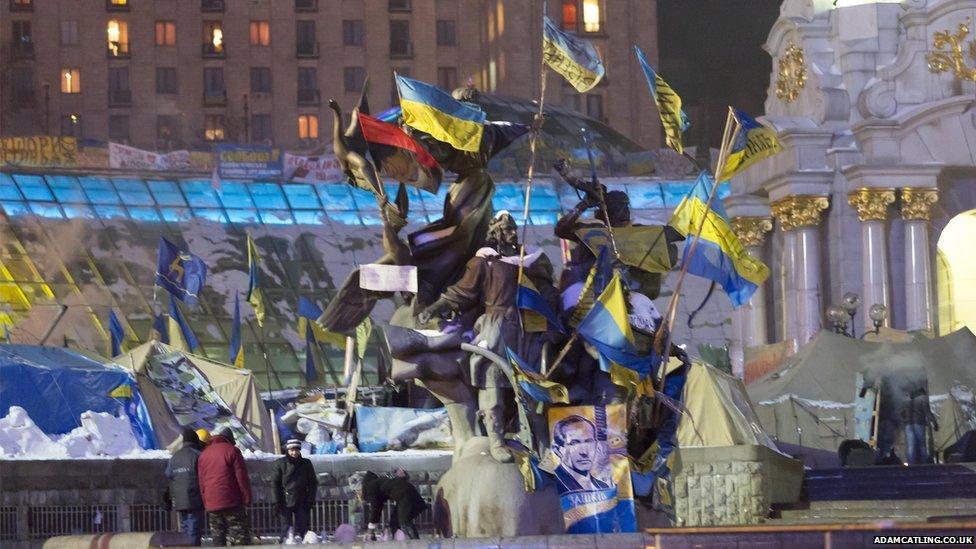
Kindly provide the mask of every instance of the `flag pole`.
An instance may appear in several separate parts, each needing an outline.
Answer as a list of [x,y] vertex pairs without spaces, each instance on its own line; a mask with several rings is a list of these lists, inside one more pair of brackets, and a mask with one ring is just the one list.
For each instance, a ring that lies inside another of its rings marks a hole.
[[[707,212],[716,196],[720,181],[715,181],[709,194],[706,204],[706,213],[698,225],[694,237],[682,262],[682,267],[668,309],[665,319],[655,338],[655,348],[660,350],[661,356],[661,361],[655,385],[655,391],[663,391],[667,365],[669,361],[672,333],[678,302],[680,298],[682,286],[687,274],[688,266],[688,259],[696,249],[707,218]],[[741,129],[730,106],[728,113],[716,169],[717,175],[715,180],[719,180],[727,162],[729,149]],[[659,408],[655,404],[655,411]]]

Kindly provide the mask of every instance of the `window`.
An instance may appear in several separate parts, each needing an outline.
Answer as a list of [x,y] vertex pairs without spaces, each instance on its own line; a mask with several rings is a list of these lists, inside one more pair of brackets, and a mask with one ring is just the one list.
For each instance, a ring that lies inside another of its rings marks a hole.
[[130,132],[129,115],[109,115],[109,140],[112,141],[124,143],[128,143],[130,139]]
[[250,21],[250,45],[255,46],[270,46],[270,30],[268,21]]
[[175,67],[157,67],[156,72],[156,94],[174,94],[178,93],[177,75],[177,71]]
[[107,0],[106,6],[109,11],[128,10],[129,5],[127,0]]
[[350,93],[362,91],[365,78],[365,71],[364,67],[344,67],[344,84],[345,92]]
[[438,79],[438,86],[443,89],[449,92],[453,91],[458,85],[457,69],[454,67],[438,67],[437,71]]
[[298,131],[300,139],[318,139],[319,135],[318,130],[318,115],[300,115],[298,118]]
[[563,0],[562,5],[562,30],[572,32],[576,32],[578,29],[578,0]]
[[129,72],[128,67],[110,67],[108,71],[109,82],[108,89],[110,105],[122,106],[131,104],[131,92],[129,82]]
[[176,46],[176,26],[174,21],[155,21],[155,44],[158,46]]
[[591,94],[586,96],[587,116],[596,120],[602,121],[604,120],[603,105],[603,99],[601,95]]
[[76,20],[70,20],[68,21],[62,21],[60,25],[60,42],[62,46],[78,46],[78,29]]
[[583,0],[583,28],[584,32],[602,32],[600,0]]
[[223,56],[225,51],[222,28],[222,23],[219,21],[204,21],[203,26],[203,54],[213,56]]
[[436,37],[438,46],[456,46],[456,28],[455,21],[451,20],[438,20],[436,23]]
[[13,21],[12,42],[13,54],[20,56],[28,56],[32,57],[34,52],[32,39],[31,24],[29,21]]
[[562,29],[566,31],[577,32],[598,33],[603,31],[601,15],[601,0],[563,0],[562,5]]
[[388,6],[388,10],[392,12],[397,11],[410,11],[411,7],[411,3],[410,0],[389,0]]
[[206,115],[205,119],[204,138],[208,141],[220,141],[225,139],[226,123],[225,115]]
[[254,93],[271,93],[272,89],[271,80],[271,69],[268,67],[252,67],[250,70],[250,77],[251,83],[250,90]]
[[343,44],[346,46],[362,46],[364,42],[364,29],[362,20],[343,20]]
[[79,114],[67,114],[61,116],[61,129],[60,136],[74,137],[81,140],[82,136],[81,121]]
[[394,20],[390,22],[390,55],[394,57],[408,57],[412,55],[412,45],[410,41],[410,34],[409,21],[403,20]]
[[127,22],[115,19],[108,21],[106,29],[109,55],[112,57],[127,57],[129,54],[129,49],[127,27]]
[[304,105],[314,105],[319,104],[320,100],[317,79],[317,69],[314,67],[298,67],[298,103]]
[[79,69],[73,68],[63,68],[60,73],[61,87],[61,93],[68,94],[76,94],[80,93],[80,73]]
[[295,0],[295,12],[314,12],[318,10],[318,0]]
[[10,11],[33,11],[33,0],[11,0],[10,5]]
[[157,115],[156,129],[157,147],[163,149],[171,149],[178,146],[182,143],[179,117],[176,115]]
[[256,114],[251,117],[250,137],[251,142],[258,143],[273,140],[272,132],[271,115],[267,114]]
[[315,21],[309,20],[300,20],[296,22],[296,55],[302,57],[318,56],[318,51],[316,37]]
[[209,102],[226,102],[226,90],[224,80],[224,73],[222,67],[206,67],[204,70],[204,88],[205,100]]
[[34,89],[33,68],[29,66],[15,66],[11,68],[11,78],[13,97],[13,102],[17,105],[30,105],[34,103],[35,94]]

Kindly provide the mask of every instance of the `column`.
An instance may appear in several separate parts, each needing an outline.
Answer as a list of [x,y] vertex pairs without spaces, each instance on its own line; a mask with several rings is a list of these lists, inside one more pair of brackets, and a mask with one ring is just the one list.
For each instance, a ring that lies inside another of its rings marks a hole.
[[[748,303],[733,311],[732,320],[733,340],[731,346],[731,354],[733,374],[742,378],[744,373],[744,350],[749,347],[768,344],[767,328],[765,284],[760,284]],[[767,217],[743,217],[731,218],[731,227],[749,254],[758,259],[763,259],[762,247],[766,233],[772,230],[772,220]]]
[[822,213],[829,205],[829,197],[810,195],[793,195],[771,204],[772,214],[780,221],[781,227],[785,231],[783,267],[792,271],[784,271],[784,306],[786,317],[787,339],[795,352],[812,339],[821,328],[822,313],[819,226]]
[[933,330],[931,266],[928,225],[931,207],[938,201],[938,190],[933,188],[902,188],[901,193],[901,214],[904,221],[905,239],[905,285],[906,329],[910,331],[917,330]]
[[[856,211],[861,222],[862,244],[861,254],[862,274],[862,307],[861,316],[864,323],[863,330],[872,330],[874,325],[867,312],[873,304],[882,304],[890,308],[888,253],[886,225],[888,206],[895,201],[894,189],[874,188],[861,188],[848,194],[848,202]],[[890,315],[885,321],[885,325],[889,324]]]

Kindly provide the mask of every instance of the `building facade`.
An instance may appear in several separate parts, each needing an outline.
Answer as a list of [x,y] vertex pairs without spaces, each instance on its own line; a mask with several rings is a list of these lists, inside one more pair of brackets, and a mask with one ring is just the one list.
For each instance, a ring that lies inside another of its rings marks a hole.
[[[825,309],[850,293],[858,294],[861,304],[852,322],[857,336],[874,327],[875,322],[898,329],[943,335],[964,327],[976,328],[976,262],[968,248],[976,231],[976,126],[972,107],[976,83],[971,3],[957,0],[873,1],[786,0],[764,46],[774,60],[766,106],[766,122],[777,129],[784,151],[755,165],[734,180],[726,207],[745,244],[772,266],[773,275],[751,302],[733,315],[734,348],[740,364],[749,349],[778,341],[793,351],[842,318],[827,319]],[[867,313],[872,305],[884,305],[888,314],[872,320]]]
[[[368,76],[370,104],[378,111],[397,101],[392,75],[394,71],[449,88],[470,83],[480,89],[527,98],[539,96],[542,0],[5,0],[0,6],[0,135],[72,135],[97,142],[116,141],[151,150],[203,148],[215,141],[268,143],[288,149],[313,149],[330,140],[332,116],[327,106],[330,97],[347,107],[355,103]],[[587,36],[603,54],[607,67],[607,82],[582,96],[550,72],[546,98],[606,122],[649,149],[660,144],[660,125],[632,52],[635,43],[656,58],[656,3],[652,0],[565,0],[549,2],[550,17],[565,29]]]

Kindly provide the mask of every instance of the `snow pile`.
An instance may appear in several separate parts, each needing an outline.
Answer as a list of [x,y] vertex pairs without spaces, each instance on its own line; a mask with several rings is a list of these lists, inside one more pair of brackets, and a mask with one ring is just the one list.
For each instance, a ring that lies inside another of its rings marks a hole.
[[135,437],[128,419],[123,413],[118,418],[108,413],[84,412],[80,417],[81,425],[69,433],[54,439],[40,430],[22,407],[11,406],[6,417],[0,419],[0,457],[27,459],[54,459],[108,457],[160,457],[158,451],[143,451]]
[[18,406],[11,406],[9,410],[7,416],[0,419],[0,452],[4,455],[16,455],[21,454],[43,456],[53,455],[62,456],[65,452],[64,448],[56,444],[37,426],[24,409]]

